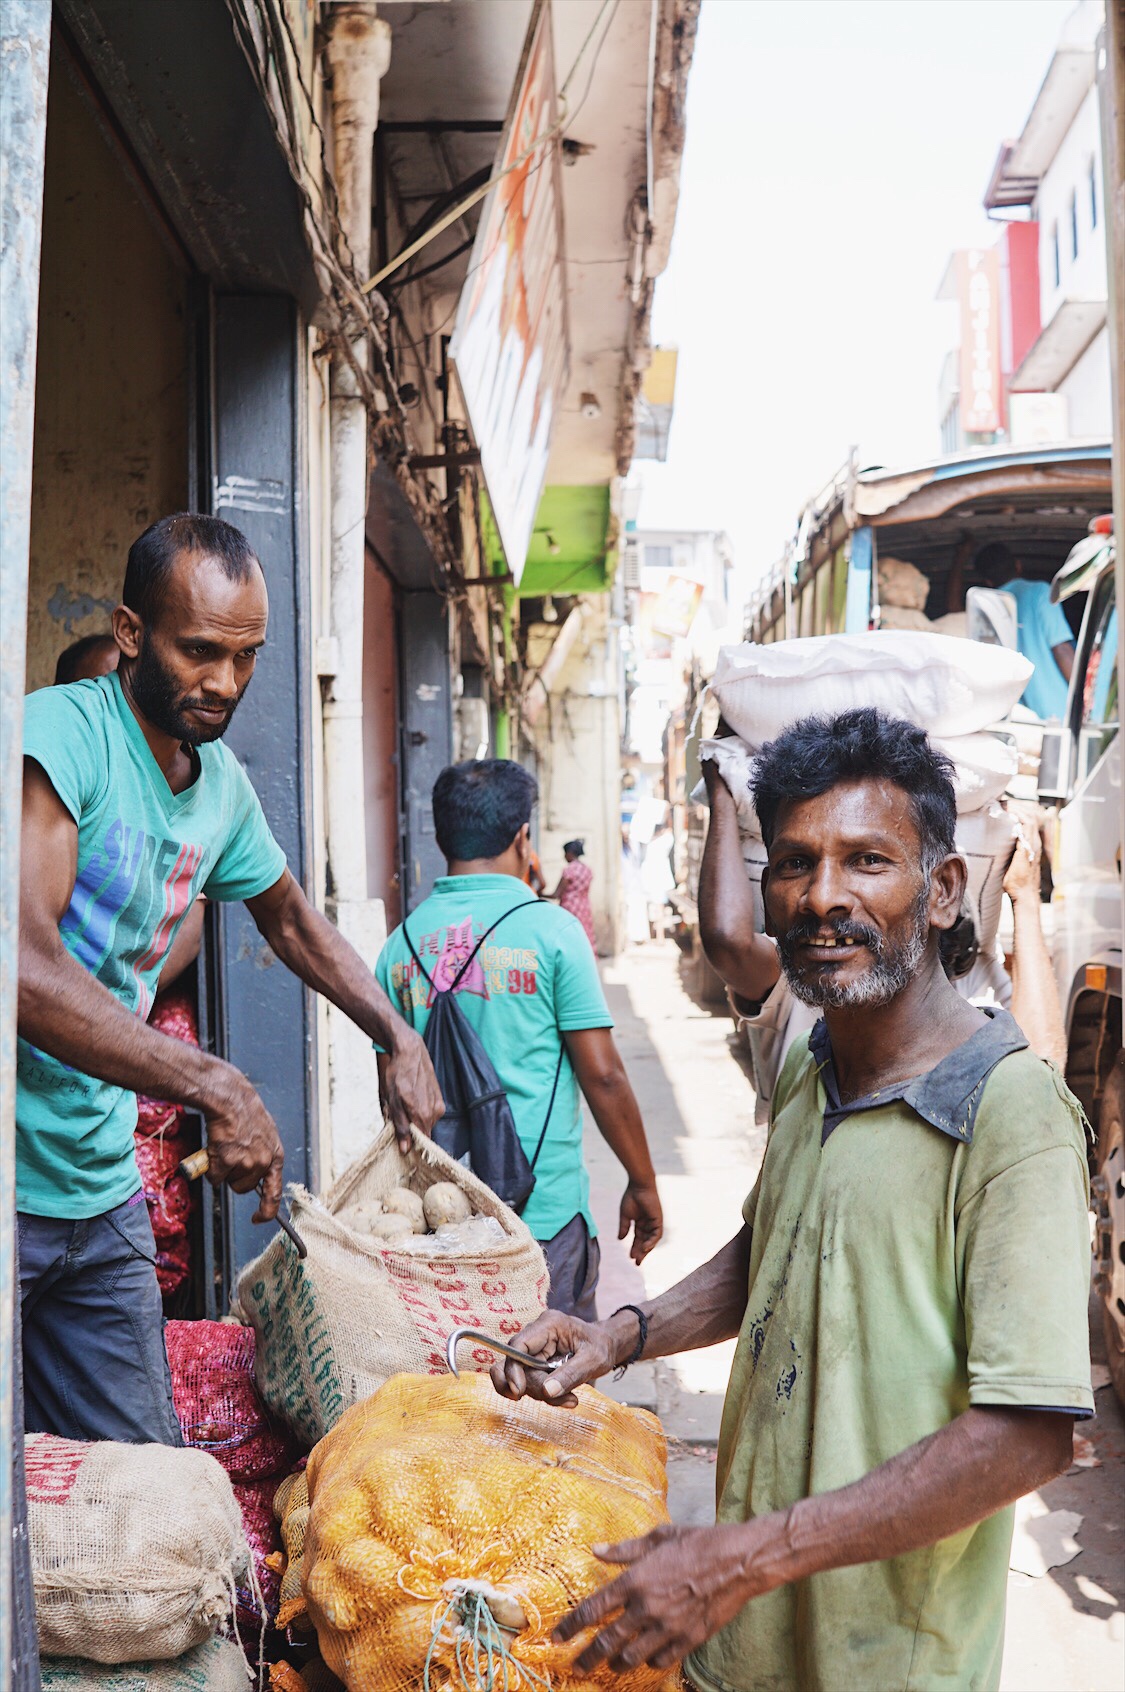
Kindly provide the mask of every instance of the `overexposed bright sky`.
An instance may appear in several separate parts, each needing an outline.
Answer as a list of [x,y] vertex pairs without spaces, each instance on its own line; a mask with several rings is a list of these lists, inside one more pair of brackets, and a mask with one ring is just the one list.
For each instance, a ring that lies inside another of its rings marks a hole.
[[1043,77],[1072,0],[704,0],[689,93],[679,212],[670,263],[655,292],[654,340],[681,349],[668,463],[637,465],[643,484],[639,525],[726,529],[732,537],[741,591],[777,559],[806,499],[829,479],[856,443],[863,463],[907,464],[939,454],[937,392],[943,353],[957,341],[955,307],[934,300],[950,251],[997,238],[980,204],[1001,140],[1018,135]]

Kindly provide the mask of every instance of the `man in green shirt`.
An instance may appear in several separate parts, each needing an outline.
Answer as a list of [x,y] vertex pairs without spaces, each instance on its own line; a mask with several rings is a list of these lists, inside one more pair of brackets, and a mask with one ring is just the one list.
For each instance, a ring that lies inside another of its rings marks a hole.
[[798,723],[761,753],[753,793],[770,860],[764,883],[767,919],[794,994],[824,1016],[790,1051],[775,1094],[766,1154],[739,1233],[708,1263],[660,1298],[593,1327],[545,1315],[516,1341],[538,1356],[573,1355],[554,1375],[497,1366],[497,1390],[573,1404],[573,1388],[621,1364],[739,1336],[718,1451],[718,1525],[708,1529],[672,1528],[598,1553],[626,1570],[559,1623],[560,1638],[594,1625],[577,1668],[678,1662],[699,1692],[984,1692],[999,1685],[1013,1502],[1069,1465],[1074,1418],[1092,1414],[1087,1335],[1089,1256],[1087,1171],[1082,1113],[1054,1070],[1033,1055],[1008,1012],[984,1013],[960,998],[941,968],[939,938],[959,913],[966,869],[954,850],[955,805],[949,766],[918,728],[868,709]]
[[268,603],[263,570],[243,534],[218,518],[178,513],[151,526],[132,546],[112,632],[121,656],[116,671],[32,694],[25,711],[16,1123],[16,1177],[27,1428],[76,1438],[179,1443],[162,1337],[153,1241],[133,1148],[137,1091],[190,1105],[206,1119],[211,1181],[262,1194],[255,1221],[272,1220],[280,1201],[284,1155],[275,1124],[250,1082],[229,1064],[145,1025],[174,937],[199,896],[245,902],[275,955],[388,1047],[387,1112],[404,1138],[411,1120],[428,1132],[443,1108],[427,1053],[338,931],[308,904],[272,836],[247,776],[221,739],[250,680],[267,631]]

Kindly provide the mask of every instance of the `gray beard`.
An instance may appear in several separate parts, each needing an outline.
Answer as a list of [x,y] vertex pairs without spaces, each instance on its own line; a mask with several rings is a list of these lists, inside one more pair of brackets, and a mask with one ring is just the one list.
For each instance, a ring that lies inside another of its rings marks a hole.
[[822,981],[811,981],[800,976],[783,949],[780,954],[784,974],[794,997],[810,1007],[823,1009],[872,1008],[888,1004],[902,992],[916,973],[927,947],[929,936],[927,914],[929,883],[920,892],[913,911],[914,922],[913,931],[907,941],[893,950],[884,949],[878,953],[868,971],[856,981],[838,983],[830,978]]

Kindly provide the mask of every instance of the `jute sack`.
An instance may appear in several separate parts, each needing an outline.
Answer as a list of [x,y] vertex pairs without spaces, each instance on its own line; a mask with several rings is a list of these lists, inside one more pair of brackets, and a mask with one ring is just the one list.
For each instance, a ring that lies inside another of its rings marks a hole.
[[239,1510],[229,1479],[215,1459],[200,1451],[149,1444],[84,1443],[37,1433],[26,1438],[28,1523],[40,1648],[45,1655],[77,1656],[113,1665],[176,1658],[207,1640],[230,1612],[234,1579],[246,1565],[248,1555]]
[[236,1642],[213,1638],[179,1658],[164,1662],[144,1662],[125,1665],[103,1666],[72,1658],[45,1658],[41,1660],[41,1679],[43,1692],[248,1692],[250,1684],[245,1657]]
[[[549,1283],[543,1253],[524,1223],[472,1174],[416,1131],[411,1154],[401,1154],[392,1128],[385,1126],[368,1152],[354,1163],[319,1202],[300,1186],[289,1189],[293,1225],[305,1241],[309,1255],[303,1262],[282,1233],[240,1274],[237,1290],[238,1313],[257,1330],[256,1376],[263,1399],[311,1444],[322,1438],[349,1406],[370,1396],[396,1373],[436,1374],[446,1371],[445,1344],[453,1328],[466,1325],[502,1337],[514,1335],[544,1308]],[[421,1195],[437,1181],[453,1182],[465,1192],[475,1212],[497,1219],[507,1238],[486,1254],[425,1256],[349,1228],[339,1214],[363,1201],[378,1200],[405,1184]],[[488,1368],[493,1354],[465,1347],[460,1360],[466,1368]]]

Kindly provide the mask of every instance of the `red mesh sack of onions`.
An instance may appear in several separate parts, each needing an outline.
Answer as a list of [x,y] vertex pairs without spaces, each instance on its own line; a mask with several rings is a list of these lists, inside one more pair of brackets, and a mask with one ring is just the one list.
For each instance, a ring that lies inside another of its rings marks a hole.
[[178,1171],[178,1164],[192,1150],[186,1139],[176,1136],[150,1137],[136,1132],[134,1139],[136,1157],[155,1238],[157,1244],[171,1243],[186,1235],[188,1222],[192,1207],[192,1196],[189,1183]]
[[156,1253],[156,1270],[159,1288],[163,1297],[167,1298],[178,1291],[189,1279],[191,1271],[191,1248],[189,1238],[184,1234],[165,1244],[158,1243]]
[[275,1486],[294,1466],[303,1449],[290,1433],[270,1414],[254,1382],[255,1330],[238,1324],[202,1320],[167,1322],[164,1330],[176,1411],[186,1444],[209,1451],[226,1470],[232,1481],[242,1483],[276,1477]]
[[[160,996],[149,1020],[149,1025],[161,1033],[194,1046],[199,1046],[198,1030],[194,1006],[187,992],[171,991]],[[149,1136],[178,1133],[183,1117],[183,1106],[138,1094],[138,1133]]]
[[[267,1565],[267,1558],[282,1551],[279,1524],[273,1513],[273,1499],[282,1477],[275,1477],[244,1483],[233,1483],[233,1489],[241,1511],[244,1530],[252,1556],[267,1620],[272,1623],[276,1617],[280,1601],[280,1571]],[[237,1586],[237,1619],[256,1632],[261,1620],[258,1604],[248,1582],[241,1580]]]

